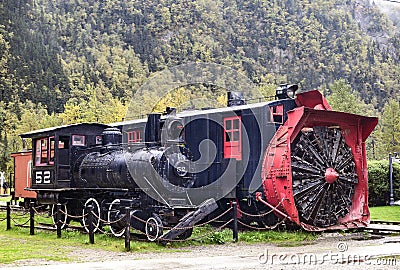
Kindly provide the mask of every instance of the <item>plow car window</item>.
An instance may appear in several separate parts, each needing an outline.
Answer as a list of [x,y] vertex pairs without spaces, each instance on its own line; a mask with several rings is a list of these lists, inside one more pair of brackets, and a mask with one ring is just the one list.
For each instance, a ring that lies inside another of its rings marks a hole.
[[224,158],[234,158],[241,161],[242,157],[241,144],[242,144],[241,139],[241,120],[240,116],[235,116],[233,117],[225,118],[224,121]]
[[135,130],[128,132],[128,143],[132,143],[141,142],[142,140],[142,131],[140,130]]
[[270,107],[270,112],[272,121],[275,123],[283,124],[283,117],[284,111],[283,104],[281,104],[279,105]]

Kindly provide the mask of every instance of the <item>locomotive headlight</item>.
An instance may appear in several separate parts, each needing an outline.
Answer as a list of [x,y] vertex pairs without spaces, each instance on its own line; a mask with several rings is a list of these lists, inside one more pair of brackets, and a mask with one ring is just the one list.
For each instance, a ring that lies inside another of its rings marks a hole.
[[279,88],[276,91],[276,96],[278,99],[282,99],[291,98],[291,99],[295,98],[295,93],[298,88],[298,85],[295,85],[281,84]]
[[173,119],[168,125],[168,131],[169,139],[172,140],[177,140],[181,139],[182,133],[184,126],[181,119]]

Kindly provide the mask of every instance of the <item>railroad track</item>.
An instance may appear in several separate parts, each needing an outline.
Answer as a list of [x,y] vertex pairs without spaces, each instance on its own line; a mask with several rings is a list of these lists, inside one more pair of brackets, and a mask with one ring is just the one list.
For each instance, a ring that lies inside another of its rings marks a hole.
[[376,220],[372,220],[371,219],[370,224],[381,224],[396,225],[400,225],[400,221],[388,221]]
[[[17,205],[10,205],[11,210],[17,212],[29,212],[29,208],[27,209],[21,206]],[[49,210],[42,208],[44,207],[38,206],[40,207],[35,207],[36,211],[40,211],[39,212],[43,211],[47,211]],[[6,211],[6,205],[0,205],[0,212],[5,211]]]
[[[14,211],[28,211],[30,210],[26,210],[22,207],[17,205],[10,205],[11,210]],[[0,212],[5,211],[6,211],[6,205],[0,205]]]
[[371,220],[369,225],[361,230],[365,231],[369,231],[375,234],[385,234],[396,233],[400,233],[400,222],[396,221],[389,221],[375,220]]

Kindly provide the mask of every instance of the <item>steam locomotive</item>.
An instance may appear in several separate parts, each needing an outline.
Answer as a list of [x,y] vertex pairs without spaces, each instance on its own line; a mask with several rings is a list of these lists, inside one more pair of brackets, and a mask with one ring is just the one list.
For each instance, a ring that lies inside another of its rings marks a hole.
[[247,104],[239,93],[228,93],[228,106],[224,108],[177,112],[169,107],[164,114],[156,113],[149,114],[147,118],[105,125],[96,123],[83,123],[44,129],[21,134],[22,139],[32,138],[31,161],[27,161],[24,152],[13,154],[16,166],[30,166],[31,179],[22,179],[27,183],[25,191],[34,192],[38,203],[51,205],[54,217],[56,203],[62,204],[63,224],[67,224],[73,216],[84,216],[79,220],[87,227],[86,208],[89,204],[93,208],[95,229],[101,228],[103,219],[110,222],[110,231],[117,236],[123,235],[125,225],[121,222],[126,206],[130,208],[131,226],[145,233],[150,241],[169,237],[163,233],[163,227],[176,227],[183,223],[185,228],[169,236],[182,239],[191,236],[190,227],[201,220],[211,219],[229,207],[232,201],[236,201],[240,210],[238,217],[242,224],[263,227],[269,226],[283,218],[289,223],[299,225],[307,230],[324,230],[365,226],[369,223],[367,172],[365,141],[376,125],[377,118],[332,111],[325,98],[316,90],[297,93],[298,87],[294,85],[281,85],[276,92],[276,101]]

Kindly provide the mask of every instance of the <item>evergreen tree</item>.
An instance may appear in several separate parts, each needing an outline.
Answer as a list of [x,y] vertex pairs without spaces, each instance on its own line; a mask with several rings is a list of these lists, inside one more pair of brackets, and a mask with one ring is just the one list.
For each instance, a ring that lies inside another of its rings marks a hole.
[[400,104],[399,100],[391,99],[384,107],[383,112],[379,122],[379,128],[377,134],[378,143],[377,148],[378,156],[382,158],[387,157],[388,153],[400,152]]
[[329,89],[331,94],[326,97],[333,110],[357,114],[361,114],[365,115],[366,111],[367,105],[363,103],[360,99],[352,90],[350,85],[346,83],[344,79],[340,79],[331,84]]

